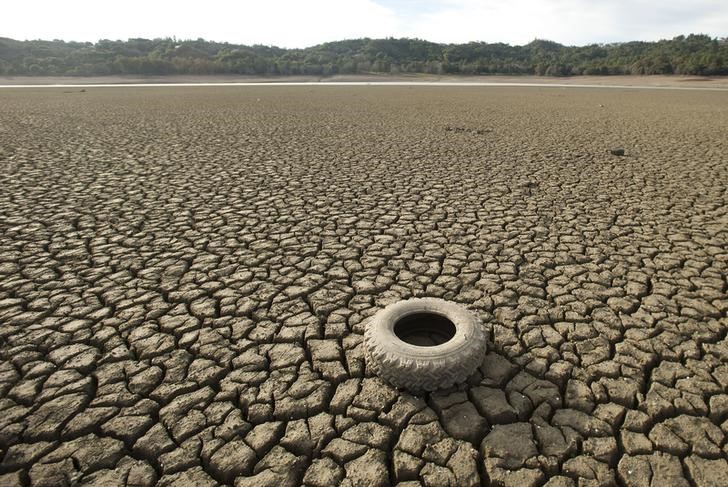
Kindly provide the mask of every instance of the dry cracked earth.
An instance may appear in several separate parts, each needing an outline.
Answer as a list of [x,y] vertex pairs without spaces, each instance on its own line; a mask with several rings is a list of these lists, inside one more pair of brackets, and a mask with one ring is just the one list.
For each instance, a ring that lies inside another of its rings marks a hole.
[[[3,90],[0,102],[0,485],[199,486],[595,486],[728,486],[728,286],[728,93],[593,89],[424,87],[166,88]],[[435,296],[463,303],[485,320],[490,350],[478,371],[459,388],[421,396],[394,389],[366,369],[361,340],[368,318],[388,303],[415,296]],[[624,147],[625,157],[609,155],[613,147]]]

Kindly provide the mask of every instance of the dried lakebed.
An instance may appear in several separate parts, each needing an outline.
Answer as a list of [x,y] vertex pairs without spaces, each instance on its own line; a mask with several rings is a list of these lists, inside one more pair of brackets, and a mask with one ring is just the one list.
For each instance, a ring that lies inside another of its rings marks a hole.
[[[48,89],[0,90],[0,485],[68,485],[403,486],[728,485],[728,342],[726,335],[728,240],[728,94],[717,92],[539,88],[304,86],[300,87],[88,88],[85,93]],[[465,304],[488,323],[489,354],[465,387],[417,397],[388,386],[366,369],[361,341],[367,318],[389,303],[414,296],[436,296]],[[624,158],[609,154],[614,147],[625,148]]]

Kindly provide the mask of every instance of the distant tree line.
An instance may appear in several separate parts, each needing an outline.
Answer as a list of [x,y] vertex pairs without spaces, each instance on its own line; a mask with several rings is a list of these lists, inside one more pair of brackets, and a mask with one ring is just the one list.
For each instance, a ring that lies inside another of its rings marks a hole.
[[361,39],[332,42],[303,49],[286,49],[260,45],[246,46],[202,40],[153,39],[130,39],[126,41],[101,40],[96,43],[34,40],[25,42],[0,37],[0,75],[77,76],[117,75],[218,74],[259,75],[273,76],[304,75],[328,76],[342,74],[390,73],[546,75],[550,76],[647,74],[728,75],[728,39],[692,34],[654,42],[633,42],[579,46],[565,46],[548,40],[536,40],[524,46],[513,46],[501,43],[438,44],[418,39]]

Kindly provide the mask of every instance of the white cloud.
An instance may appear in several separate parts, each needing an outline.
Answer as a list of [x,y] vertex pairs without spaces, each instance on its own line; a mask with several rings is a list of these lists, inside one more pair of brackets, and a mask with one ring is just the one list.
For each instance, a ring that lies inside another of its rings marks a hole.
[[308,0],[267,0],[263,1],[205,0],[132,0],[109,2],[94,0],[34,0],[14,1],[5,1],[0,16],[0,35],[18,39],[57,38],[72,40],[124,39],[132,37],[159,37],[198,38],[248,44],[256,43],[286,47],[303,47],[327,41],[364,37],[416,37],[441,42],[464,42],[477,40],[523,44],[539,37],[567,44],[670,38],[680,34],[705,33],[714,36],[728,36],[728,3],[723,0],[611,0]]
[[575,8],[579,2],[575,0],[560,0],[549,2],[537,2],[530,0],[510,0],[506,2],[498,2],[450,1],[448,7],[438,12],[422,15],[411,27],[412,35],[440,42],[465,42],[472,41],[505,42],[513,44],[525,44],[537,37],[556,40],[579,37],[593,30],[592,23],[604,20],[603,7],[597,6],[588,10]]
[[691,2],[648,0],[615,0],[611,1],[589,0],[510,0],[506,1],[448,0],[443,2],[440,10],[416,16],[407,27],[406,36],[421,37],[440,42],[466,42],[476,40],[517,44],[527,43],[535,38],[548,39],[567,44],[582,45],[597,42],[613,42],[633,40],[654,40],[692,33],[705,33],[715,36],[728,36],[728,2],[720,0],[695,0]]
[[122,2],[106,2],[95,0],[26,0],[4,4],[0,18],[0,35],[17,39],[46,39],[85,40],[168,37],[197,38],[238,43],[276,45],[283,47],[303,47],[327,41],[363,37],[385,37],[396,33],[396,18],[391,10],[370,0],[315,0],[305,1],[285,0],[249,1],[219,0],[129,0]]

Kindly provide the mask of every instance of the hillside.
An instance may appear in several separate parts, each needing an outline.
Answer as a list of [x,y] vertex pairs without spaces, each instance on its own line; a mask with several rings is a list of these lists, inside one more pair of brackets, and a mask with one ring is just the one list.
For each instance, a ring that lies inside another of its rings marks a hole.
[[190,75],[215,74],[263,75],[267,76],[359,74],[367,73],[490,74],[516,74],[558,76],[587,75],[660,74],[728,75],[728,40],[692,34],[654,42],[633,42],[579,46],[565,46],[548,40],[537,40],[522,46],[494,43],[440,44],[417,39],[355,39],[327,43],[303,49],[287,49],[259,45],[247,46],[198,40],[157,39],[101,40],[96,43],[34,40],[25,42],[0,37],[0,76],[89,76],[129,74],[144,75],[186,74]]

